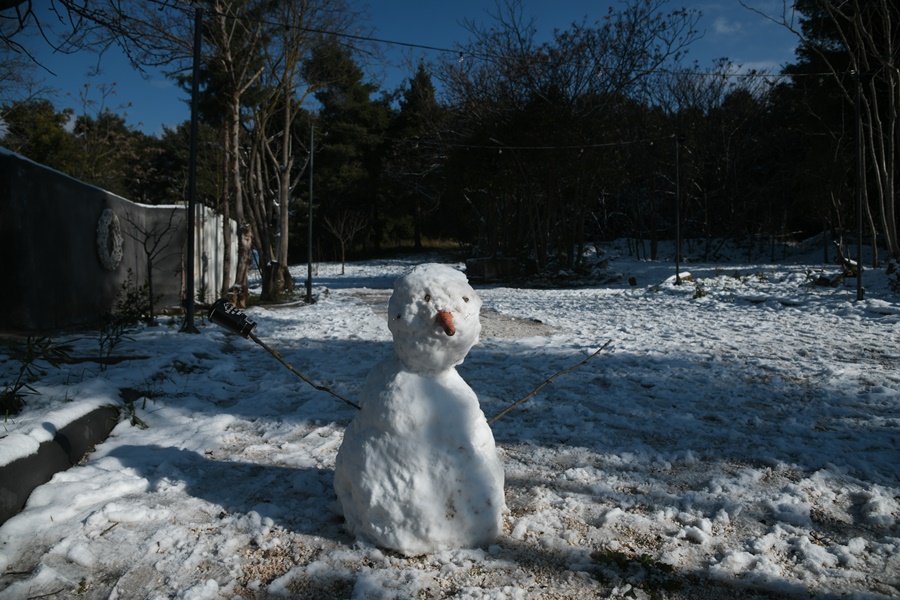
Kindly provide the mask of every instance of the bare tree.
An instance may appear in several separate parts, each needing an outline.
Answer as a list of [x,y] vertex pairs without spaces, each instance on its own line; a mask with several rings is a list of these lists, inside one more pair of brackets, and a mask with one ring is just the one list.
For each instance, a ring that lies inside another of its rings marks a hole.
[[[267,53],[262,85],[268,92],[263,101],[254,108],[254,141],[251,164],[256,185],[252,186],[252,209],[254,229],[259,240],[257,245],[263,261],[275,264],[264,271],[263,290],[262,294],[267,301],[276,298],[285,290],[293,287],[288,265],[289,215],[293,192],[306,170],[309,152],[304,143],[305,137],[296,136],[295,123],[312,88],[301,80],[302,63],[315,39],[308,31],[315,20],[316,11],[322,9],[314,3],[280,3],[274,18],[285,25],[274,37]],[[301,149],[302,162],[298,163],[294,148]],[[269,183],[274,178],[275,192],[269,192]]]
[[[208,41],[211,45],[210,57],[222,81],[219,91],[225,110],[225,126],[223,130],[223,145],[226,153],[223,194],[225,257],[223,268],[226,275],[230,272],[230,261],[231,235],[228,223],[230,207],[234,205],[234,218],[241,228],[247,221],[244,196],[245,185],[241,160],[241,135],[242,97],[257,81],[264,70],[259,61],[262,48],[263,24],[259,18],[247,18],[257,10],[253,2],[230,2],[226,0],[211,0],[211,23],[208,29]],[[238,246],[238,273],[246,275],[247,270],[239,267],[250,262],[248,250]],[[232,287],[247,287],[247,281],[235,279]]]
[[173,249],[170,243],[177,230],[174,220],[177,209],[171,208],[166,219],[143,218],[129,213],[125,213],[125,220],[131,226],[123,228],[123,233],[135,241],[144,253],[147,277],[149,315],[148,322],[152,322],[154,317],[154,306],[155,302],[153,280],[153,274],[158,262],[179,253],[181,248]]
[[9,48],[4,48],[0,41],[0,104],[5,104],[17,101],[26,101],[33,98],[47,95],[50,90],[36,82],[35,73],[36,65],[24,55],[14,52]]
[[[37,35],[57,52],[70,53],[86,50],[101,53],[116,44],[137,68],[168,65],[190,56],[190,36],[181,37],[183,27],[178,27],[179,16],[190,12],[191,4],[184,0],[176,0],[162,4],[123,2],[119,0],[50,0],[46,3],[40,3],[41,12],[35,11],[35,0],[0,0],[0,46],[36,61],[23,41],[30,35]],[[177,27],[160,27],[156,24],[164,20]],[[172,42],[180,38],[184,42],[173,46]],[[183,52],[173,53],[173,47],[180,47]],[[191,22],[187,18],[187,29]]]
[[366,227],[367,222],[364,216],[360,213],[348,210],[340,210],[334,215],[325,217],[324,221],[327,229],[331,233],[337,238],[340,246],[342,267],[341,274],[345,275],[346,249],[351,246],[356,235]]
[[[869,185],[861,186],[865,205],[876,213],[884,234],[884,241],[891,257],[900,258],[896,204],[897,198],[897,177],[900,170],[900,32],[900,7],[895,0],[817,0],[814,4],[830,22],[849,57],[850,69],[860,79],[860,110],[864,127],[864,155],[873,176],[871,186],[877,197],[869,198]],[[831,72],[847,103],[856,104],[856,77],[848,77],[833,48],[824,46],[803,28],[803,20],[795,20],[794,2],[783,1],[781,14],[766,13],[741,1],[743,6],[772,20],[794,33],[804,48],[821,59]],[[869,225],[875,231],[874,221]]]
[[286,2],[273,4],[266,18],[279,26],[268,31],[264,67],[258,84],[263,93],[259,102],[253,106],[250,133],[251,141],[249,165],[251,183],[248,188],[248,220],[253,228],[256,247],[263,263],[262,299],[270,301],[279,297],[283,291],[292,289],[293,283],[288,267],[289,224],[291,207],[294,201],[294,191],[305,173],[309,158],[308,129],[303,126],[304,105],[322,82],[309,80],[304,66],[322,37],[321,31],[336,33],[348,30],[358,19],[358,14],[343,0],[312,0],[305,2]]
[[[468,23],[474,40],[461,50],[460,61],[445,66],[437,73],[456,112],[461,115],[459,137],[478,147],[478,152],[469,152],[471,165],[461,169],[463,178],[472,174],[471,184],[461,183],[462,195],[477,209],[487,239],[480,240],[484,254],[503,252],[534,258],[537,270],[547,270],[552,255],[565,261],[565,267],[577,267],[595,199],[603,196],[605,166],[599,151],[578,152],[622,140],[622,116],[639,97],[643,81],[664,66],[678,61],[697,35],[698,12],[682,9],[667,11],[668,0],[625,0],[599,24],[576,23],[564,31],[556,31],[551,42],[539,45],[534,40],[536,23],[526,18],[520,0],[500,1],[493,23],[486,27]],[[559,146],[560,152],[538,152],[550,146]]]
[[[765,112],[765,98],[769,85],[763,73],[751,70],[739,76],[740,67],[727,59],[719,59],[708,69],[686,69],[664,74],[653,91],[655,104],[663,108],[677,128],[676,134],[682,137],[681,154],[682,203],[685,213],[685,221],[692,221],[702,228],[693,235],[701,234],[707,241],[707,259],[714,233],[725,231],[734,238],[762,225],[761,220],[767,212],[754,189],[740,180],[741,164],[758,162],[759,157],[751,153],[760,145],[751,141],[756,132],[754,128]],[[674,188],[674,165],[666,169],[667,177]],[[768,223],[771,234],[775,223]]]

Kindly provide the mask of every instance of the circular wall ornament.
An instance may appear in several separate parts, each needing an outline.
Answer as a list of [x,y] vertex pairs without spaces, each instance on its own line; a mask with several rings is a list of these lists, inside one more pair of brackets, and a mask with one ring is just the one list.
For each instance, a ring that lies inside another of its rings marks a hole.
[[110,207],[103,211],[97,225],[97,236],[96,240],[98,256],[103,267],[108,270],[113,271],[118,267],[123,257],[123,238],[120,225],[119,220],[115,213]]

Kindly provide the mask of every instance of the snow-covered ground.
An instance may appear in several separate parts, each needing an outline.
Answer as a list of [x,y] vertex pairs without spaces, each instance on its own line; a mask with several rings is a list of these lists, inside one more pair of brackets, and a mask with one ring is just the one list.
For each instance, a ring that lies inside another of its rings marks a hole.
[[[211,324],[198,323],[202,335],[178,333],[178,323],[137,331],[115,353],[148,356],[100,369],[92,362],[48,370],[24,412],[1,425],[0,456],[14,456],[25,438],[44,439],[55,412],[102,400],[121,404],[120,389],[139,390],[135,413],[149,426],[144,430],[125,420],[81,463],[36,490],[23,511],[0,527],[0,598],[59,597],[98,598],[723,598],[883,598],[900,596],[900,306],[883,270],[866,272],[867,299],[855,303],[855,279],[834,288],[812,284],[819,275],[835,276],[837,267],[818,263],[820,249],[779,264],[682,264],[693,280],[674,286],[672,264],[629,260],[614,248],[610,267],[624,276],[613,284],[575,289],[476,288],[484,301],[482,338],[457,370],[478,395],[487,416],[492,417],[555,373],[576,365],[610,339],[610,346],[585,365],[559,378],[491,426],[505,467],[507,512],[502,537],[487,547],[405,557],[356,542],[343,531],[332,484],[335,456],[354,409],[303,383],[257,345]],[[353,264],[320,266],[314,281],[317,304],[250,309],[258,335],[306,376],[348,398],[357,398],[370,368],[393,350],[384,312],[392,281],[414,262],[397,260]],[[96,339],[81,337],[75,355],[96,353]],[[0,375],[5,382],[18,365],[4,360]]]

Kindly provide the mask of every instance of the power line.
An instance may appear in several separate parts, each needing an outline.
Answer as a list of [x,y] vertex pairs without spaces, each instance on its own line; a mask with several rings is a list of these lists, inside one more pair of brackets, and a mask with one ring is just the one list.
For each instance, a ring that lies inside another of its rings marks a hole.
[[[423,50],[445,54],[458,55],[460,62],[468,57],[494,62],[509,60],[524,62],[537,62],[536,58],[524,59],[520,56],[512,57],[499,54],[477,53],[470,51],[415,43],[278,22],[270,19],[251,17],[243,17],[218,11],[210,11],[209,14],[230,19],[241,19],[245,21],[275,28],[289,29],[317,35],[326,36],[361,42],[390,45]],[[586,150],[629,146],[640,144],[652,144],[672,137],[664,137],[601,143],[570,144],[562,145],[533,145],[511,146],[495,140],[490,144],[426,140],[417,140],[413,142],[424,147],[471,150],[510,151],[559,151],[572,150],[582,152]],[[755,72],[746,73],[726,72],[706,72],[661,68],[643,70],[637,69],[631,72],[631,76],[652,75],[685,76],[727,80],[731,78],[749,78],[760,77],[773,79],[794,77],[798,75]],[[557,64],[567,64],[596,71],[599,77],[606,73],[614,73],[618,70],[574,61],[567,63],[563,61]],[[178,4],[176,0],[149,0],[163,9],[173,8],[189,15],[188,9]],[[384,136],[375,136],[384,140],[393,142],[410,141]],[[800,76],[831,76],[831,73],[808,73]]]
[[624,140],[615,142],[578,144],[570,145],[538,145],[516,146],[507,145],[497,140],[493,140],[495,144],[476,144],[460,142],[449,142],[426,140],[414,140],[407,138],[397,138],[386,136],[376,136],[386,141],[413,143],[422,146],[434,148],[449,148],[460,149],[504,151],[536,151],[559,150],[582,150],[618,147],[640,144],[652,144],[665,140],[671,139],[672,135],[655,138],[645,138],[634,140]]
[[[537,63],[537,60],[494,53],[475,52],[461,47],[451,48],[350,33],[278,22],[263,18],[245,17],[210,10],[207,14],[232,19],[242,19],[246,21],[277,28],[288,29],[319,35],[361,42],[394,46],[452,55],[460,62],[469,59],[481,60],[498,64],[506,62],[514,62]],[[685,69],[652,68],[650,69],[635,69],[631,73],[636,76],[662,75],[666,76],[720,78],[724,80],[757,78],[770,79],[787,79],[801,77],[813,77],[834,76],[831,72],[813,73],[773,73],[758,71],[742,72],[703,72]],[[569,65],[594,70],[599,74],[610,73],[622,73],[621,69],[592,63],[588,64],[572,61],[564,61],[555,64]],[[189,10],[177,4],[172,0],[149,0],[163,8],[173,8],[190,16]]]

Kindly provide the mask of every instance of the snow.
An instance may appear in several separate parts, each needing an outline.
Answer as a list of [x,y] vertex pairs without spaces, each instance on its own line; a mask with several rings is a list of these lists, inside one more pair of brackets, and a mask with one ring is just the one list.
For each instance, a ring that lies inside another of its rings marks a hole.
[[[865,271],[866,300],[855,302],[855,279],[833,287],[813,285],[820,274],[833,279],[840,269],[819,263],[821,250],[780,262],[689,264],[691,280],[674,286],[672,263],[638,262],[612,246],[610,267],[623,277],[611,283],[569,290],[476,286],[483,305],[481,338],[456,369],[489,419],[551,376],[580,362],[608,340],[614,342],[589,363],[561,377],[490,426],[505,472],[506,513],[499,538],[476,548],[449,548],[411,557],[357,540],[345,530],[333,485],[336,455],[356,410],[303,383],[259,347],[214,325],[198,323],[201,335],[178,333],[179,322],[138,331],[116,351],[145,357],[100,370],[89,363],[48,370],[24,413],[3,422],[3,445],[25,443],[53,412],[132,388],[145,394],[132,405],[148,429],[123,420],[86,460],[35,490],[23,511],[0,527],[0,599],[50,595],[85,598],[580,598],[613,597],[711,598],[808,597],[888,598],[900,595],[900,304],[883,269]],[[314,279],[317,304],[250,309],[257,334],[303,374],[348,398],[359,398],[372,367],[393,355],[386,303],[394,280],[419,260],[350,263],[343,277],[339,265],[321,265]],[[75,354],[90,355],[97,343],[82,333]],[[17,365],[0,359],[0,377],[7,381]]]
[[[51,441],[59,430],[68,424],[98,408],[120,404],[115,396],[110,395],[105,382],[96,380],[79,387],[84,397],[78,403],[64,404],[46,413],[25,413],[16,431],[0,438],[0,467],[17,460],[35,454],[43,442]],[[33,418],[40,415],[39,423]]]
[[[482,301],[468,283],[464,273],[445,265],[427,263],[418,266],[396,282],[388,304],[388,326],[393,336],[395,351],[406,368],[418,373],[439,373],[462,363],[465,356],[480,337],[481,327],[479,316]],[[441,327],[433,326],[437,319]]]
[[22,434],[13,432],[0,440],[0,464],[5,465],[19,459],[24,458],[37,453],[41,443],[33,436],[29,434]]

